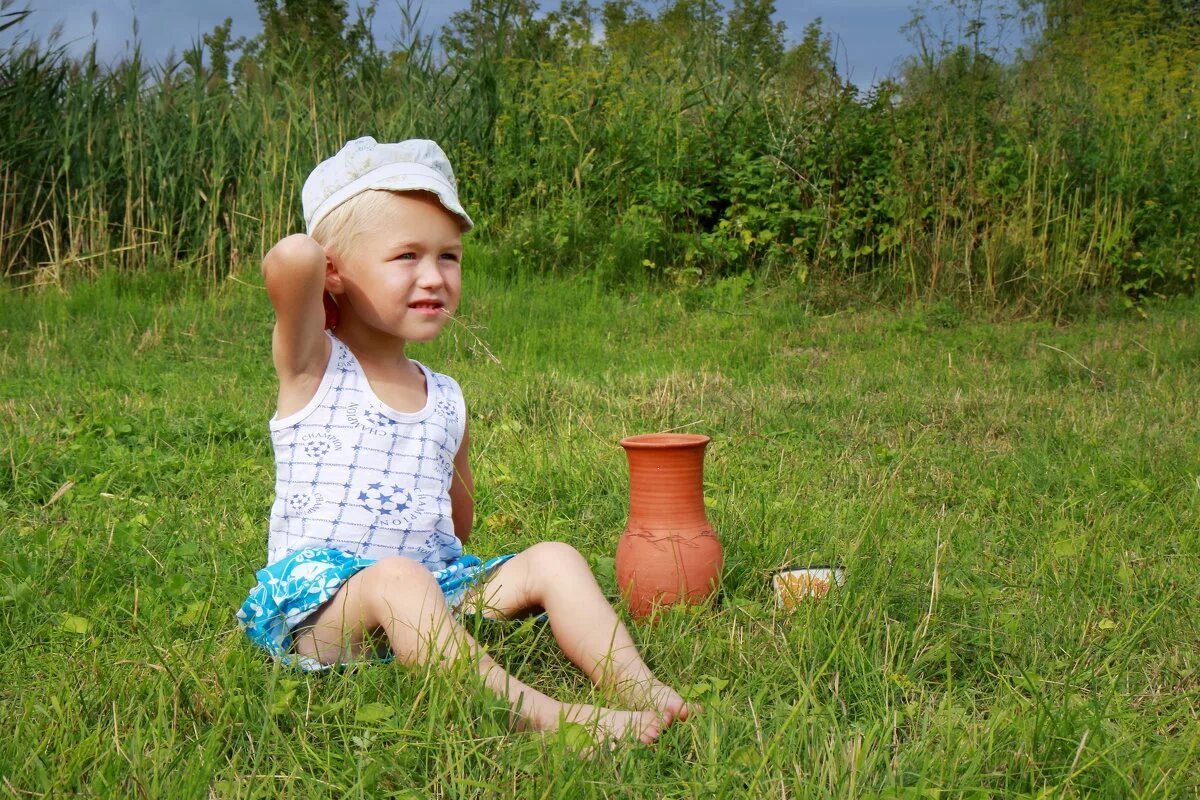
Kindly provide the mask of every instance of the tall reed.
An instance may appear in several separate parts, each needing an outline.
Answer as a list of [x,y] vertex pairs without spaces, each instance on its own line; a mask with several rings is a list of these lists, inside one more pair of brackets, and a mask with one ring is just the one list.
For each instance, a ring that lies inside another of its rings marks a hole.
[[779,30],[752,26],[744,15],[769,12],[771,3],[741,3],[727,19],[709,2],[675,3],[654,16],[634,4],[605,6],[605,40],[595,41],[588,7],[571,4],[538,18],[529,2],[478,0],[441,34],[440,48],[413,23],[393,49],[378,48],[361,19],[318,37],[280,11],[238,58],[225,26],[170,65],[147,65],[137,49],[115,66],[99,65],[94,49],[79,60],[23,37],[0,55],[0,272],[19,284],[55,285],[105,269],[163,269],[212,280],[252,265],[279,235],[301,228],[298,188],[310,167],[354,136],[437,138],[449,150],[493,269],[514,273],[584,273],[611,284],[655,276],[679,282],[765,270],[799,278],[859,276],[878,288],[921,300],[947,296],[967,302],[1054,314],[1080,293],[1116,287],[1133,294],[1189,289],[1195,285],[1200,158],[1183,104],[1196,87],[1182,78],[1129,111],[1086,83],[1048,46],[1009,66],[982,49],[954,42],[865,96],[838,76],[827,38],[815,24],[786,53]]

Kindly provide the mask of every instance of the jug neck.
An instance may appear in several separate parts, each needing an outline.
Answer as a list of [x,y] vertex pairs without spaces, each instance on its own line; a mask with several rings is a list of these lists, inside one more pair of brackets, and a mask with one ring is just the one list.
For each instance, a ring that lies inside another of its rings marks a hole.
[[701,530],[709,528],[703,501],[703,459],[709,437],[681,434],[655,434],[628,438],[621,442],[628,455],[630,478],[630,526],[647,530]]

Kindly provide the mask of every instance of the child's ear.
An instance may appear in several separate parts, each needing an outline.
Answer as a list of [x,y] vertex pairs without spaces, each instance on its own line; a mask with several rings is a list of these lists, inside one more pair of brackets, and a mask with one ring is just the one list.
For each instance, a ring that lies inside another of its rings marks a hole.
[[322,299],[325,316],[324,328],[329,331],[336,328],[340,321],[340,310],[334,298],[333,293],[340,294],[344,292],[341,275],[337,264],[333,257],[326,250],[326,256],[324,290],[322,294]]
[[344,291],[339,262],[326,250],[325,276],[324,289],[331,294],[342,294]]

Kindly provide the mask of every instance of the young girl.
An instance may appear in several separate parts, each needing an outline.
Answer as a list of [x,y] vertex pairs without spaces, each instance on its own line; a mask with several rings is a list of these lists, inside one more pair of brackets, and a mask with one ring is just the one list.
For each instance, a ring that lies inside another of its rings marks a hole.
[[[451,166],[438,145],[424,139],[384,145],[367,136],[350,142],[311,173],[301,194],[308,233],[284,237],[265,257],[262,270],[276,315],[272,353],[279,380],[278,409],[270,424],[276,463],[276,495],[271,514],[267,564],[238,615],[252,640],[284,662],[307,670],[376,657],[371,642],[383,636],[395,658],[407,665],[444,665],[469,658],[490,690],[505,698],[520,722],[547,731],[569,721],[589,725],[597,737],[655,740],[666,725],[686,718],[689,710],[680,695],[653,675],[600,590],[584,558],[568,544],[547,542],[486,562],[462,552],[472,526],[473,498],[465,404],[458,383],[406,357],[406,342],[432,340],[453,315],[461,295],[462,234],[474,224],[459,202]],[[499,619],[546,611],[553,634],[566,655],[598,685],[613,690],[628,709],[560,703],[507,674],[462,628],[454,612],[465,606]]]

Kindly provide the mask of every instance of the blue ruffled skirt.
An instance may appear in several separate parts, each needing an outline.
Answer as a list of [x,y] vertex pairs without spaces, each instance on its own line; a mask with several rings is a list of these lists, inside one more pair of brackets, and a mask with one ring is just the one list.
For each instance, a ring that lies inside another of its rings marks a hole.
[[[375,559],[358,558],[336,549],[308,548],[299,550],[257,571],[257,583],[236,615],[251,640],[285,665],[308,671],[328,669],[327,665],[292,651],[292,630],[332,597],[341,585],[356,573],[375,563]],[[445,568],[432,573],[442,590],[448,604],[453,610],[461,604],[468,590],[514,555],[510,554],[483,561],[474,555],[464,555]]]

